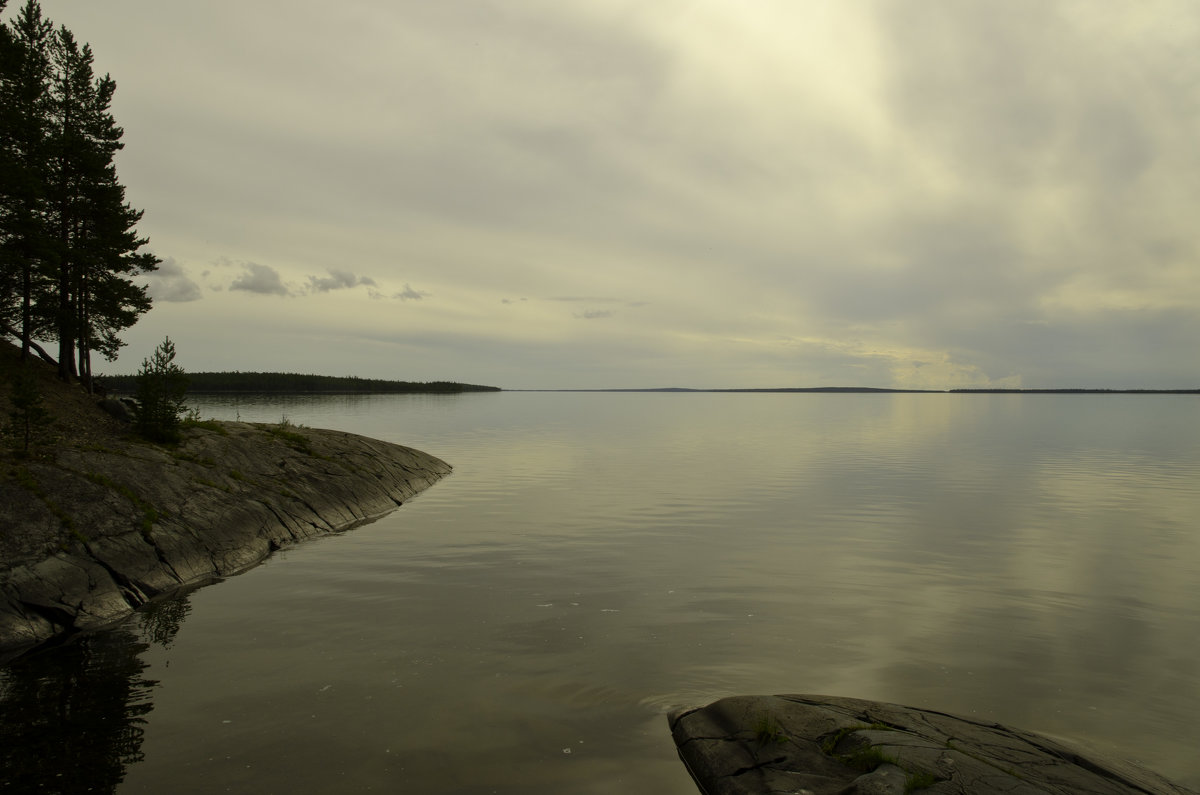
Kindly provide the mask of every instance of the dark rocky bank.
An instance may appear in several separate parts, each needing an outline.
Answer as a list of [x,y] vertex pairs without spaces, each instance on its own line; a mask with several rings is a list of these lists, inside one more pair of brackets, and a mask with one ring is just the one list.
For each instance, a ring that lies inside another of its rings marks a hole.
[[708,795],[766,795],[770,793],[803,793],[807,795],[903,795],[914,792],[950,795],[1005,793],[1014,795],[1094,793],[1100,795],[1179,795],[1192,792],[1136,765],[1075,750],[1056,740],[1035,733],[939,712],[859,699],[812,695],[732,696],[701,708],[675,711],[668,717],[678,753],[702,792]]
[[347,433],[290,426],[206,421],[187,428],[178,446],[152,445],[127,434],[104,434],[91,443],[59,443],[29,459],[11,459],[0,481],[0,660],[48,640],[98,628],[116,621],[157,596],[182,587],[233,574],[259,563],[275,549],[318,535],[340,531],[385,514],[451,471],[449,464],[420,451]]

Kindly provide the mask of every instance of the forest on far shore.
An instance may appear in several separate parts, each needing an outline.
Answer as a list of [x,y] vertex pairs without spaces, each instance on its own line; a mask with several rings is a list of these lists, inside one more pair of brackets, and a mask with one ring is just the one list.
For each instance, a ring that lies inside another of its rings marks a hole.
[[[337,394],[342,393],[449,393],[502,391],[499,387],[476,385],[442,381],[426,382],[413,382],[353,377],[336,377],[305,374],[262,372],[187,372],[188,391],[194,393],[267,393],[290,394],[321,393]],[[108,375],[96,379],[109,392],[132,394],[136,391],[136,375]]]

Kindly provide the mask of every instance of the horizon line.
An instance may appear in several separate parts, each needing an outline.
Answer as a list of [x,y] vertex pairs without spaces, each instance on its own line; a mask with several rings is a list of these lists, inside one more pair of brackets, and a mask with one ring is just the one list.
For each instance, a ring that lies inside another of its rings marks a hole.
[[592,392],[615,393],[895,393],[918,394],[1091,394],[1200,394],[1200,388],[1095,388],[1091,387],[1019,388],[991,387],[963,387],[944,389],[924,389],[893,387],[777,387],[757,388],[749,387],[715,388],[667,387],[622,388],[593,387],[589,388],[506,388],[502,387],[500,391],[513,392]]

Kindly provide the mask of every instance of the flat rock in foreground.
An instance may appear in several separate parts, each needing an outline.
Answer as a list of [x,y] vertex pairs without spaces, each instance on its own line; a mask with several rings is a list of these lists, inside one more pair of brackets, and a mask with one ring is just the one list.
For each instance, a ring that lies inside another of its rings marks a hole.
[[1049,738],[1034,733],[933,711],[858,699],[812,695],[732,696],[701,708],[675,711],[668,716],[679,755],[705,795],[766,795],[772,793],[900,795],[911,792],[971,794],[1004,793],[1019,795],[1075,793],[1177,795],[1191,792],[1130,763],[1086,755]]
[[449,464],[418,450],[339,431],[231,422],[211,422],[188,430],[179,446],[167,447],[116,438],[90,447],[64,447],[51,458],[16,465],[0,484],[0,657],[57,636],[98,628],[118,620],[154,597],[199,582],[236,573],[263,560],[275,549],[315,536],[340,531],[385,514],[451,471]]

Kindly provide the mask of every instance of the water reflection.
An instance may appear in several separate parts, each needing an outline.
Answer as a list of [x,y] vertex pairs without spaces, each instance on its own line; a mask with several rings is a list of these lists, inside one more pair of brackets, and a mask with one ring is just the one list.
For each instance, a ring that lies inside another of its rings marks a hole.
[[152,694],[158,682],[143,675],[147,665],[141,658],[151,643],[169,648],[190,608],[186,594],[150,605],[138,615],[138,621],[107,632],[78,638],[74,642],[16,659],[0,670],[0,790],[18,792],[72,793],[77,792],[114,792],[124,777],[128,766],[143,760],[141,749],[146,715],[153,709]]
[[170,648],[185,618],[192,608],[187,592],[171,598],[151,602],[140,609],[137,615],[141,633],[146,641],[166,649]]
[[[97,771],[77,780],[119,792],[326,791],[650,792],[695,795],[665,731],[664,709],[739,692],[827,692],[930,706],[1087,741],[1195,786],[1200,780],[1190,731],[1200,704],[1200,612],[1200,403],[1175,401],[999,396],[853,396],[834,399],[775,396],[502,394],[427,401],[402,396],[236,403],[221,416],[335,427],[424,448],[454,464],[456,473],[391,516],[356,531],[287,550],[259,569],[183,601],[164,601],[115,634],[32,660],[28,668],[0,674],[7,755],[0,790],[22,763],[22,789],[68,790],[58,776],[81,762],[52,738],[108,731]],[[71,716],[41,734],[31,749],[21,728],[60,712]],[[95,705],[59,707],[84,680]]]

